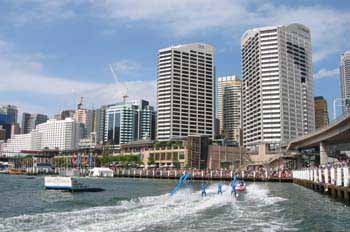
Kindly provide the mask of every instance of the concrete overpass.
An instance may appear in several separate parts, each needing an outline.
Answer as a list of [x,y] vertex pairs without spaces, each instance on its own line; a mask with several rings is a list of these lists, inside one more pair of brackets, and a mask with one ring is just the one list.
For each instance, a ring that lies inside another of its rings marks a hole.
[[350,115],[346,115],[339,118],[333,122],[331,124],[305,136],[295,139],[289,142],[286,149],[287,152],[292,152],[298,151],[302,149],[315,148],[319,147],[320,155],[320,163],[323,164],[327,163],[328,158],[329,154],[329,147],[334,145],[335,146],[342,144],[350,143]]

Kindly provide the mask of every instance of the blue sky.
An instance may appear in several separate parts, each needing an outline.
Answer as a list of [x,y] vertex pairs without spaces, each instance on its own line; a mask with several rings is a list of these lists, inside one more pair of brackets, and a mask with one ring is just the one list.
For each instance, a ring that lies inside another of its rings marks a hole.
[[[339,57],[346,50],[350,50],[350,1],[294,1],[186,0],[132,0],[124,1],[102,0],[98,1],[68,0],[2,0],[0,4],[0,104],[15,104],[23,111],[46,113],[52,115],[66,108],[74,108],[79,95],[85,97],[87,106],[92,107],[119,101],[125,92],[124,86],[128,87],[128,95],[133,99],[145,98],[155,104],[156,57],[158,49],[174,44],[193,42],[205,42],[214,45],[216,49],[216,64],[217,76],[234,74],[240,76],[241,72],[240,55],[240,36],[248,29],[259,26],[299,23],[309,26],[312,32],[313,51],[314,89],[315,95],[322,95],[326,97],[331,112],[333,99],[340,96],[339,69]],[[113,64],[122,83],[115,84],[107,65]]]

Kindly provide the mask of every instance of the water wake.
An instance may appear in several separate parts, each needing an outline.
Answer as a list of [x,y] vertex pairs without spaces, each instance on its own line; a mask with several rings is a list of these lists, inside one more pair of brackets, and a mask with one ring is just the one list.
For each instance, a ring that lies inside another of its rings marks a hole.
[[230,186],[227,185],[223,186],[223,195],[216,195],[216,185],[209,186],[207,190],[208,197],[201,197],[199,191],[190,193],[188,189],[183,189],[170,198],[168,194],[157,196],[142,197],[127,201],[121,201],[117,206],[97,207],[67,212],[54,212],[31,215],[25,215],[9,218],[0,218],[0,231],[118,231],[138,231],[157,230],[162,231],[166,229],[193,231],[200,229],[204,231],[227,230],[235,229],[242,230],[261,228],[263,229],[280,230],[282,225],[284,230],[293,228],[286,226],[287,222],[282,218],[277,216],[281,207],[273,206],[286,199],[270,196],[268,190],[257,185],[253,184],[247,186],[247,193],[241,194],[237,199],[230,194]]

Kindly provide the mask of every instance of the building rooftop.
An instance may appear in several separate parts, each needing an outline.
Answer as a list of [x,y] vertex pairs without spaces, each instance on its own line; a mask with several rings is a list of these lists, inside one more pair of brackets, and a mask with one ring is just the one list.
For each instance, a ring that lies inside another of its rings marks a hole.
[[317,100],[324,100],[326,99],[322,96],[315,96],[314,99]]
[[159,52],[166,51],[172,49],[186,49],[202,50],[206,50],[206,52],[214,52],[215,49],[214,46],[210,45],[210,44],[198,42],[193,42],[195,43],[184,44],[176,45],[172,45],[166,48],[163,48],[159,49]]

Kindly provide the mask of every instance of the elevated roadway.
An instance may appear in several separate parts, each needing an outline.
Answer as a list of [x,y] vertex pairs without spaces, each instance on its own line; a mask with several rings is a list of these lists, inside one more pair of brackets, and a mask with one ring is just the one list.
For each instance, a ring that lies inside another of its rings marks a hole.
[[320,163],[323,164],[327,163],[328,158],[329,154],[329,146],[336,146],[342,144],[350,143],[350,115],[346,115],[339,118],[329,125],[325,127],[321,128],[314,132],[293,140],[289,142],[286,148],[286,152],[294,152],[298,151],[302,149],[315,148],[319,147],[320,155]]

